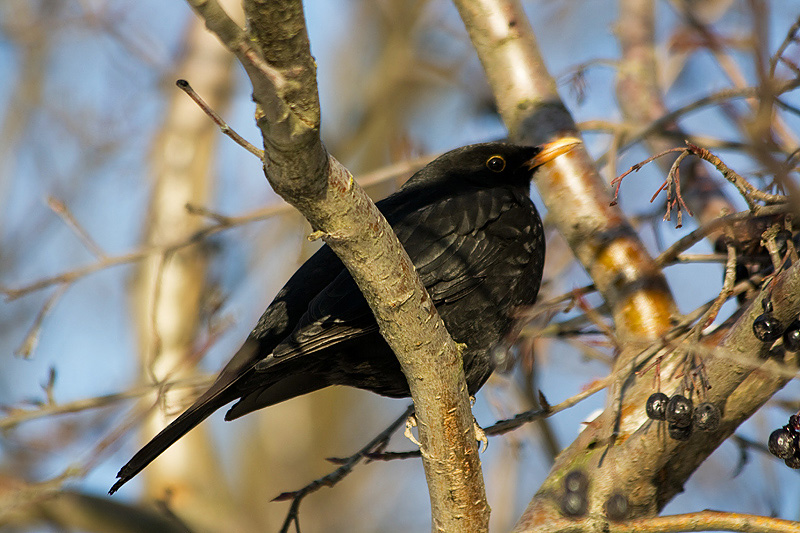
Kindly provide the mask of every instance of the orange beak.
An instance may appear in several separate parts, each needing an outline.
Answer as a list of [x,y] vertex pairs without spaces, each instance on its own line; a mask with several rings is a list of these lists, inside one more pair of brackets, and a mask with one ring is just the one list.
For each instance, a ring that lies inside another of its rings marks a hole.
[[570,151],[583,142],[579,139],[574,137],[564,137],[541,146],[541,151],[535,156],[527,162],[528,168],[534,169],[551,160]]

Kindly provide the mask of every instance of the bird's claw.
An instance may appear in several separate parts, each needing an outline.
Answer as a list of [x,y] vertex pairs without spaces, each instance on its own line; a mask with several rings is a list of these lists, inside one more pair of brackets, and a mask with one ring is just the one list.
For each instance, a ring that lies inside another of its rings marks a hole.
[[[482,443],[482,447],[480,449],[480,453],[485,452],[488,447],[488,439],[485,432],[478,423],[476,419],[473,416],[473,428],[476,441]],[[421,447],[421,443],[413,436],[412,428],[417,426],[417,418],[412,414],[407,418],[404,432],[404,436],[417,446]]]
[[[477,441],[482,443],[482,448],[480,449],[480,453],[485,452],[488,447],[488,439],[486,434],[473,415],[473,423],[476,442]],[[475,396],[470,396],[469,398],[471,407],[474,407],[476,400]]]
[[414,413],[407,418],[404,432],[404,436],[417,446],[421,448],[421,444],[414,436],[411,429],[417,426],[417,420]]
[[479,453],[485,452],[488,447],[489,442],[486,434],[484,430],[480,426],[477,421],[473,415],[473,425],[475,436],[476,441],[481,442],[482,446]]

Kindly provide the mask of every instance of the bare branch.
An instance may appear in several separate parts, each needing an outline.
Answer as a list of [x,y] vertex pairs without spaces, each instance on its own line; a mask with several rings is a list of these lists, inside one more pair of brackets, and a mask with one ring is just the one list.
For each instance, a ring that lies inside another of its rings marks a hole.
[[42,307],[33,322],[20,346],[15,351],[15,355],[28,358],[32,355],[37,345],[43,322],[58,301],[63,295],[68,287],[68,284],[60,284],[55,290]]
[[641,532],[648,533],[692,532],[705,531],[733,531],[747,533],[800,533],[800,522],[785,520],[771,517],[714,511],[707,510],[694,513],[639,519],[618,523],[609,523],[608,532],[615,533]]
[[96,257],[100,259],[106,259],[107,256],[95,241],[91,237],[88,233],[78,222],[64,203],[64,202],[51,196],[47,200],[48,205],[65,223],[78,237],[87,249]]
[[[84,277],[112,267],[136,263],[154,255],[169,255],[187,246],[194,244],[220,232],[247,224],[294,212],[293,206],[282,202],[275,205],[259,208],[245,214],[232,216],[215,213],[204,207],[189,205],[185,207],[190,213],[205,216],[217,223],[199,229],[190,236],[160,245],[149,246],[117,256],[105,257],[95,263],[31,282],[18,287],[0,286],[0,294],[4,294],[9,302],[52,286],[61,284],[68,285]],[[401,162],[364,174],[358,181],[364,188],[395,179],[403,175],[413,173],[436,157],[429,155]]]
[[258,159],[263,161],[264,157],[264,152],[253,145],[245,139],[229,126],[197,93],[186,80],[180,79],[176,81],[176,85],[188,95],[212,120],[219,127],[221,132],[229,137],[235,142],[257,157]]
[[102,396],[77,400],[70,402],[44,405],[36,409],[26,409],[15,407],[4,407],[3,409],[7,414],[0,421],[0,430],[6,430],[11,429],[25,422],[46,417],[75,413],[111,406],[130,399],[140,398],[153,393],[153,391],[163,387],[172,388],[187,388],[196,389],[209,385],[213,380],[207,376],[201,376],[176,380],[165,383],[159,383],[135,387],[126,391]]
[[354,180],[351,174],[325,151],[319,137],[319,104],[314,60],[311,56],[302,5],[299,1],[262,2],[251,0],[243,2],[249,28],[246,34],[222,11],[214,0],[188,0],[208,26],[239,59],[250,77],[257,106],[256,118],[264,139],[266,176],[275,191],[300,210],[347,267],[372,308],[383,335],[397,356],[409,382],[418,420],[435,527],[447,529],[460,528],[477,531],[487,529],[489,513],[476,445],[472,437],[472,422],[460,354],[441,321],[410,260],[386,221]]
[[280,533],[287,533],[290,526],[294,523],[299,531],[299,507],[304,497],[324,487],[332,487],[347,476],[359,462],[365,459],[371,459],[371,455],[382,451],[393,433],[397,430],[414,411],[414,406],[410,405],[399,417],[360,450],[354,454],[344,459],[335,459],[331,461],[342,465],[334,471],[296,491],[282,493],[272,500],[277,501],[293,500]]
[[565,517],[560,517],[534,528],[518,529],[521,533],[534,531],[546,533],[565,531],[585,531],[600,530],[612,533],[631,533],[635,532],[656,533],[713,531],[736,531],[746,533],[800,533],[800,523],[771,517],[714,511],[707,510],[694,513],[618,521],[612,521],[599,514],[589,518],[577,520]]

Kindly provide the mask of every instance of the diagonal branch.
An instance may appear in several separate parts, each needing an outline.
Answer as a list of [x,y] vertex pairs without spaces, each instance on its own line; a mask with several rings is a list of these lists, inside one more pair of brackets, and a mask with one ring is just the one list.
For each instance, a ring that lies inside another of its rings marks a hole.
[[241,30],[213,0],[188,0],[207,25],[240,60],[252,82],[257,121],[264,139],[266,176],[275,191],[304,214],[314,229],[343,261],[372,308],[384,337],[397,356],[409,382],[420,428],[425,470],[430,492],[434,526],[439,529],[479,531],[487,529],[489,513],[473,430],[461,358],[410,261],[387,222],[344,166],[328,155],[319,138],[319,104],[314,61],[311,55],[301,1],[297,0],[265,1],[249,0],[244,2],[248,31]]
[[[589,155],[584,149],[577,149],[542,169],[533,179],[548,209],[548,218],[557,226],[611,308],[621,341],[656,338],[669,328],[670,318],[677,310],[664,278],[620,209],[611,205],[611,198],[606,184],[594,167]],[[456,4],[485,70],[498,103],[498,108],[513,138],[537,144],[557,135],[577,135],[574,122],[557,93],[555,81],[549,76],[529,22],[518,0],[455,0]]]
[[[517,525],[517,531],[554,531],[579,527],[574,520],[563,519],[560,504],[565,473],[580,467],[592,481],[587,513],[607,529],[604,506],[614,494],[626,497],[629,504],[626,518],[654,515],[681,487],[695,467],[755,408],[790,379],[780,375],[779,362],[762,360],[769,348],[752,336],[752,323],[760,308],[760,299],[741,314],[736,325],[720,332],[726,336],[719,349],[695,342],[689,349],[703,351],[709,361],[709,379],[715,384],[707,399],[726,408],[721,429],[684,442],[657,438],[657,424],[648,422],[644,413],[645,399],[652,387],[649,376],[639,380],[635,371],[649,365],[658,354],[664,375],[683,367],[685,355],[669,353],[669,344],[661,352],[639,357],[639,352],[671,330],[670,320],[679,316],[660,267],[648,254],[620,209],[607,207],[611,195],[586,154],[576,150],[537,175],[536,184],[549,210],[548,218],[556,224],[610,307],[622,348],[614,364],[615,381],[608,394],[608,406],[556,460],[555,466]],[[513,136],[538,142],[552,134],[574,134],[574,125],[538,52],[535,37],[518,1],[512,0],[455,0],[498,102],[498,108]],[[799,311],[800,267],[794,267],[777,278],[772,296],[778,319],[785,320]],[[748,395],[753,399],[733,406],[733,399],[743,400]],[[680,379],[669,384],[673,391]]]

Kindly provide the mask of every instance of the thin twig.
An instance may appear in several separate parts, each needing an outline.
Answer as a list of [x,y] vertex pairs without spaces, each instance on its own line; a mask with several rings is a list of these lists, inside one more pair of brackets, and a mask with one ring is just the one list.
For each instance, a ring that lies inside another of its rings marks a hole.
[[774,223],[762,233],[761,240],[761,244],[768,252],[774,271],[779,272],[783,264],[783,258],[780,253],[776,238],[781,228],[779,224]]
[[222,119],[199,95],[191,86],[188,81],[182,79],[178,79],[175,84],[188,95],[213,121],[220,129],[222,133],[228,136],[235,142],[257,157],[262,161],[264,160],[264,151],[256,147],[241,136]]
[[675,208],[677,212],[677,219],[676,228],[682,227],[682,207],[692,217],[692,213],[684,201],[681,193],[680,184],[680,166],[683,161],[688,155],[688,151],[683,151],[674,161],[668,173],[664,183],[653,196],[650,201],[652,203],[660,192],[666,187],[667,191],[666,212],[663,218],[664,221],[669,221],[672,209]]
[[[518,428],[528,423],[547,418],[573,406],[592,395],[606,388],[613,379],[613,375],[609,375],[601,379],[596,380],[583,391],[554,406],[534,409],[520,413],[509,419],[501,420],[483,430],[487,436],[498,436]],[[420,452],[417,450],[405,452],[392,452],[366,453],[362,455],[370,459],[385,461],[420,457]],[[331,460],[337,463],[344,463],[351,458]]]
[[697,341],[703,329],[707,328],[715,319],[723,304],[730,298],[733,293],[736,275],[736,253],[735,246],[730,243],[727,246],[727,258],[723,286],[719,294],[709,309],[698,321],[694,329],[695,339]]
[[595,381],[583,391],[573,396],[554,406],[547,408],[530,410],[519,414],[510,419],[502,420],[484,429],[486,435],[499,435],[515,429],[527,423],[544,418],[545,418],[571,407],[592,395],[604,389],[612,382],[614,378],[613,373],[601,379]]
[[[611,181],[611,185],[615,186],[614,198],[610,205],[616,205],[622,180],[630,173],[639,170],[645,165],[663,156],[673,152],[680,151],[680,155],[674,162],[663,183],[650,200],[652,203],[662,190],[667,189],[667,210],[664,220],[668,220],[672,208],[679,205],[685,209],[691,217],[691,212],[684,202],[680,191],[679,174],[679,165],[687,155],[691,153],[715,166],[727,181],[732,183],[738,190],[747,203],[751,212],[755,212],[758,206],[755,202],[760,201],[768,204],[781,204],[789,202],[786,196],[766,193],[760,190],[751,184],[743,177],[731,169],[716,156],[708,150],[685,140],[687,149],[674,148],[666,150],[652,156],[630,167],[630,169]],[[678,227],[681,227],[681,212],[678,208]]]
[[39,312],[20,346],[14,351],[15,355],[28,359],[32,354],[36,347],[44,320],[61,297],[65,293],[68,286],[67,284],[61,284],[46,301]]
[[[222,231],[285,214],[294,213],[294,208],[287,203],[281,202],[270,206],[259,208],[243,215],[229,216],[213,213],[205,208],[192,205],[187,207],[190,213],[195,213],[212,219],[216,223],[199,229],[187,237],[169,243],[149,246],[118,256],[106,257],[94,263],[52,276],[40,279],[19,287],[15,288],[0,285],[0,294],[4,295],[8,302],[57,284],[70,284],[84,277],[115,266],[135,263],[158,254],[173,253]],[[366,187],[394,179],[417,170],[432,160],[434,156],[429,155],[390,165],[365,174],[357,181]]]
[[[58,404],[45,404],[36,409],[28,409],[5,407],[1,408],[8,415],[0,419],[0,430],[5,431],[13,428],[25,422],[46,417],[82,412],[88,410],[101,408],[116,404],[126,400],[138,398],[150,394],[156,389],[162,387],[163,383],[154,383],[133,388],[122,392]],[[213,380],[208,376],[197,376],[168,382],[169,388],[189,388],[196,389],[210,385]]]
[[[631,166],[628,170],[619,176],[611,180],[611,185],[615,187],[614,195],[614,199],[610,205],[616,205],[618,199],[620,187],[623,179],[629,174],[633,172],[637,172],[647,164],[665,155],[674,152],[683,151],[686,149],[680,148],[672,148],[659,153]],[[656,193],[660,192],[660,188]]]
[[59,216],[71,230],[72,229],[79,239],[92,254],[99,259],[105,259],[107,256],[97,243],[91,237],[85,229],[80,225],[64,203],[65,202],[51,196],[47,198],[47,203],[51,210]]
[[273,501],[283,501],[291,499],[292,503],[286,518],[280,531],[286,533],[293,522],[299,531],[299,507],[303,498],[325,486],[332,487],[348,475],[359,462],[367,458],[368,454],[381,451],[393,433],[404,423],[414,410],[414,406],[409,404],[404,413],[400,416],[359,451],[343,460],[337,461],[343,463],[340,467],[325,476],[314,481],[297,491],[285,492],[277,496]]
[[678,240],[658,256],[655,260],[657,266],[664,266],[675,261],[679,254],[683,251],[689,248],[710,234],[724,227],[732,225],[737,222],[743,221],[751,218],[754,216],[767,216],[784,214],[790,212],[794,209],[790,204],[778,204],[774,205],[757,207],[755,213],[748,211],[742,211],[714,219],[704,224]]
[[[749,148],[752,144],[739,141],[723,139],[706,135],[694,134],[682,131],[660,131],[657,135],[662,138],[675,140],[682,142],[688,139],[693,143],[715,149],[742,151]],[[610,134],[613,140],[619,137],[618,143],[622,141],[622,137],[636,128],[636,124],[622,123],[596,119],[578,122],[576,125],[581,132],[600,132]],[[603,161],[606,164],[615,158],[619,149],[612,145],[605,154]],[[795,108],[790,105],[776,99],[776,103],[800,116],[800,109]],[[773,149],[777,152],[784,153],[777,147],[766,147],[766,149]]]
[[614,361],[614,357],[587,343],[574,338],[567,337],[560,340],[581,351],[583,355],[586,359],[597,360],[608,366],[612,366]]
[[766,193],[760,190],[751,184],[743,177],[731,169],[726,165],[716,156],[706,149],[687,141],[686,143],[692,153],[714,165],[724,177],[736,187],[747,202],[749,207],[753,210],[755,201],[762,201],[768,204],[776,204],[788,202],[786,196]]
[[[650,135],[660,131],[666,126],[673,123],[683,115],[710,105],[715,105],[732,99],[757,97],[759,93],[758,88],[752,87],[725,89],[698,99],[691,103],[663,115],[657,119],[627,136],[624,143],[619,148],[620,154]],[[787,81],[775,89],[775,96],[791,91],[800,85],[800,76],[796,79]],[[597,165],[605,165],[609,154],[605,154],[597,159]]]
[[674,258],[674,263],[725,263],[727,260],[727,254],[699,254],[683,253]]
[[158,358],[162,351],[163,340],[159,330],[158,310],[159,312],[163,277],[166,266],[172,254],[164,253],[158,257],[157,263],[155,266],[155,274],[152,280],[152,285],[149,289],[149,294],[150,308],[147,312],[147,320],[151,335],[146,359],[147,363],[144,367],[146,373],[152,382],[157,382],[161,381],[156,370],[156,366]]
[[788,31],[786,36],[781,44],[770,58],[768,76],[770,79],[774,78],[775,72],[778,62],[782,60],[785,62],[787,61],[783,58],[783,54],[791,43],[796,42],[797,33],[800,28],[800,18],[798,18]]

